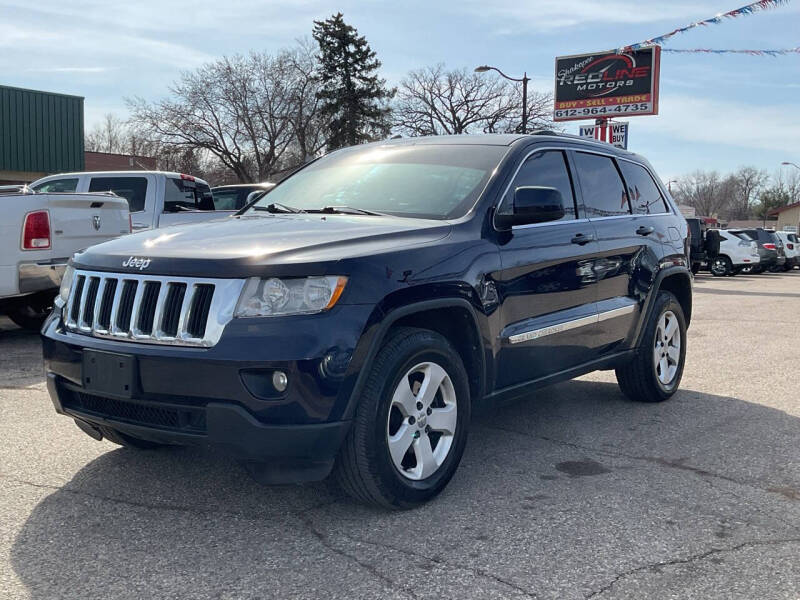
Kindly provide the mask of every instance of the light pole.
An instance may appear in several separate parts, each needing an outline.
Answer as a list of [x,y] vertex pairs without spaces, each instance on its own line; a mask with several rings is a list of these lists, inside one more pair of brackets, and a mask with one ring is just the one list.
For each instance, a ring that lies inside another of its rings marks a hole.
[[784,161],[780,163],[782,164],[780,165],[788,166],[792,166],[799,170],[800,170],[800,165],[799,167],[796,163],[785,161]]
[[499,69],[495,67],[486,65],[475,67],[474,71],[478,73],[486,72],[490,70],[494,70],[504,78],[511,81],[522,83],[522,132],[523,134],[527,133],[527,85],[530,80],[525,71],[522,78],[514,78],[505,74]]

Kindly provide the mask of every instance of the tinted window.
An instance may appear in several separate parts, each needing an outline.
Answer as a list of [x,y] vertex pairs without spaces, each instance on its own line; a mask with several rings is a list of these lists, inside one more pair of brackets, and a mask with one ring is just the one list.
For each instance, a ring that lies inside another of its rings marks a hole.
[[182,210],[214,210],[215,206],[210,188],[206,184],[186,179],[182,179],[167,177],[165,187],[164,212],[178,212]]
[[147,187],[147,179],[144,177],[92,177],[89,188],[90,192],[112,191],[118,196],[126,198],[128,202],[130,212],[136,212],[144,210]]
[[606,156],[577,152],[575,158],[584,202],[588,218],[597,218],[630,214],[628,200],[623,182],[612,159]]
[[242,207],[247,194],[248,193],[246,189],[229,189],[227,190],[218,190],[212,191],[215,210],[236,210]]
[[618,162],[628,188],[628,194],[634,214],[660,214],[668,211],[664,200],[659,189],[646,169],[640,165],[623,160]]
[[405,144],[378,146],[374,145],[358,146],[334,152],[312,163],[285,179],[255,204],[252,211],[275,202],[309,211],[337,205],[404,216],[439,218],[456,218],[465,215],[478,198],[492,173],[509,148],[503,146],[423,144]]
[[499,213],[510,213],[513,205],[513,198],[516,188],[529,186],[550,187],[557,189],[561,193],[563,201],[565,214],[562,220],[575,219],[575,207],[573,189],[564,153],[560,151],[543,151],[530,156],[520,168],[501,205]]
[[793,243],[797,243],[798,241],[798,239],[796,235],[794,234],[788,234],[788,240]]
[[33,188],[36,192],[42,193],[57,192],[69,192],[73,193],[76,191],[78,183],[78,178],[67,178],[63,179],[54,179],[38,185]]

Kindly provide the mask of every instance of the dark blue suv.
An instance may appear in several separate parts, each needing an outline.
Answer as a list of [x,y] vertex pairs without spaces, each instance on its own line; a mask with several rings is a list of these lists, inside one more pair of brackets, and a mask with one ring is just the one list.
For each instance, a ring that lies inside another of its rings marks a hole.
[[682,375],[692,303],[686,224],[647,161],[637,155],[565,134],[433,137],[383,142],[339,150],[310,163],[234,216],[216,221],[143,232],[96,246],[73,256],[54,311],[42,328],[48,387],[57,411],[70,416],[87,435],[140,449],[169,444],[213,445],[235,455],[260,482],[300,482],[326,478],[333,470],[344,489],[362,501],[403,509],[427,501],[441,491],[455,471],[465,448],[472,410],[527,395],[533,389],[601,369],[615,369],[622,391],[634,401],[661,402],[676,392]]

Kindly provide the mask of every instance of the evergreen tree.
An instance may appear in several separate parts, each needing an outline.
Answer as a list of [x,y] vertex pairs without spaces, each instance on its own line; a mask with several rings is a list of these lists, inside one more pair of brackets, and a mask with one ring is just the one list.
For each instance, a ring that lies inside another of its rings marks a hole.
[[377,72],[381,64],[363,36],[359,36],[357,30],[344,22],[342,12],[322,21],[314,21],[313,36],[320,48],[318,76],[321,88],[317,95],[322,104],[322,113],[326,117],[329,131],[327,146],[329,150],[371,141],[387,136],[390,130],[390,108],[387,103],[394,95],[395,90],[386,87],[386,81],[378,76]]

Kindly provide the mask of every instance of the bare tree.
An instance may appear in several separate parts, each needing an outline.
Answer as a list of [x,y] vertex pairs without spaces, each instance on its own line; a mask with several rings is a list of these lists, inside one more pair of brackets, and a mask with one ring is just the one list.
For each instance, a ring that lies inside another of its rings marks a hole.
[[722,210],[726,209],[730,199],[729,192],[731,183],[723,187],[719,174],[715,171],[708,172],[699,170],[679,179],[677,185],[673,188],[675,197],[681,203],[695,207],[698,215],[707,216],[718,216]]
[[226,57],[183,75],[170,89],[171,98],[149,103],[139,97],[128,101],[134,130],[148,140],[166,148],[187,149],[214,156],[242,182],[262,181],[317,154],[323,146],[318,106],[304,94],[314,97],[313,54],[306,44],[295,50],[283,51],[275,57],[261,52],[245,56]]
[[727,217],[731,220],[747,219],[751,214],[760,192],[769,180],[767,173],[752,166],[739,167],[730,177],[732,185]]
[[[411,136],[484,132],[504,132],[520,130],[522,107],[521,88],[498,76],[470,72],[465,69],[448,70],[441,64],[434,66],[412,71],[400,82],[394,106],[393,128],[400,133]],[[534,127],[546,122],[551,105],[550,99],[545,95],[532,92],[529,96],[529,123]]]
[[101,122],[95,125],[93,129],[86,135],[84,143],[86,151],[95,152],[122,153],[129,152],[126,143],[128,140],[128,131],[124,120],[112,113],[106,113]]

